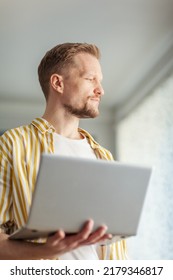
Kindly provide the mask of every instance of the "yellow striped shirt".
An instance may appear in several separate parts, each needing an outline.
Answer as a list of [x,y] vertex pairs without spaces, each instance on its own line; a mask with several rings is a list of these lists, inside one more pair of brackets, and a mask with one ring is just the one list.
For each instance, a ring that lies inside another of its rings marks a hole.
[[[9,130],[0,137],[0,231],[9,234],[26,223],[30,207],[40,161],[40,157],[42,153],[54,153],[54,149],[53,134],[56,130],[52,125],[42,118],[35,118],[30,125],[23,126]],[[92,137],[89,133],[84,130],[79,128],[79,131],[84,134],[95,153],[98,158],[109,160],[114,160],[110,152],[99,145]],[[110,259],[126,259],[126,244],[125,240],[123,240],[109,245]],[[107,246],[101,246],[102,258],[104,258]]]

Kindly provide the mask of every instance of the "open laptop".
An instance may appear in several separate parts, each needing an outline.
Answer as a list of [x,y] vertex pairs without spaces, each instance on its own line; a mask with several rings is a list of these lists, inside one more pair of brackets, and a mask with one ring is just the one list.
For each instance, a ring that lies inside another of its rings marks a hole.
[[86,220],[90,218],[94,219],[94,229],[103,224],[108,225],[108,232],[116,236],[126,237],[136,235],[141,214],[152,170],[151,168],[120,163],[112,161],[87,159],[61,156],[49,154],[42,154],[37,180],[29,216],[26,224],[9,237],[11,239],[33,239],[48,236],[59,229],[63,229],[67,233],[74,233],[79,231]]

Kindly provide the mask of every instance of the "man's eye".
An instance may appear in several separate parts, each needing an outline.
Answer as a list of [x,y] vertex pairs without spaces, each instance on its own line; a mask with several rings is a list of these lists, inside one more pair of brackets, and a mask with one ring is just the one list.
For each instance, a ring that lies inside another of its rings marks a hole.
[[93,81],[95,79],[91,78],[86,78],[86,80]]

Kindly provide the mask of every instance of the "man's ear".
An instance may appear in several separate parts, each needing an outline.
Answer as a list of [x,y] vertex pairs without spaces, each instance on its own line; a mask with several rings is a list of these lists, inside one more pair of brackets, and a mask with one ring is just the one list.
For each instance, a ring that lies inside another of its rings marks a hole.
[[60,93],[63,93],[64,86],[63,81],[63,77],[60,75],[56,74],[52,74],[50,78],[50,84],[54,90]]

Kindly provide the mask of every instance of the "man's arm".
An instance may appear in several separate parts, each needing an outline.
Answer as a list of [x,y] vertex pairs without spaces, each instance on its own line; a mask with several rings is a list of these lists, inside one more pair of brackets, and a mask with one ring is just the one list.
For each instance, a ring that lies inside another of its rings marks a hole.
[[0,260],[10,260],[19,259],[23,260],[30,259],[55,259],[59,257],[63,254],[70,251],[75,249],[81,246],[93,244],[101,241],[111,237],[111,235],[106,233],[107,228],[104,226],[99,227],[96,231],[92,232],[93,226],[93,221],[89,219],[85,224],[80,232],[76,234],[68,236],[65,235],[64,231],[60,230],[58,231],[52,236],[48,238],[46,243],[42,244],[35,243],[23,241],[14,241],[8,239],[8,235],[1,233],[0,236]]

